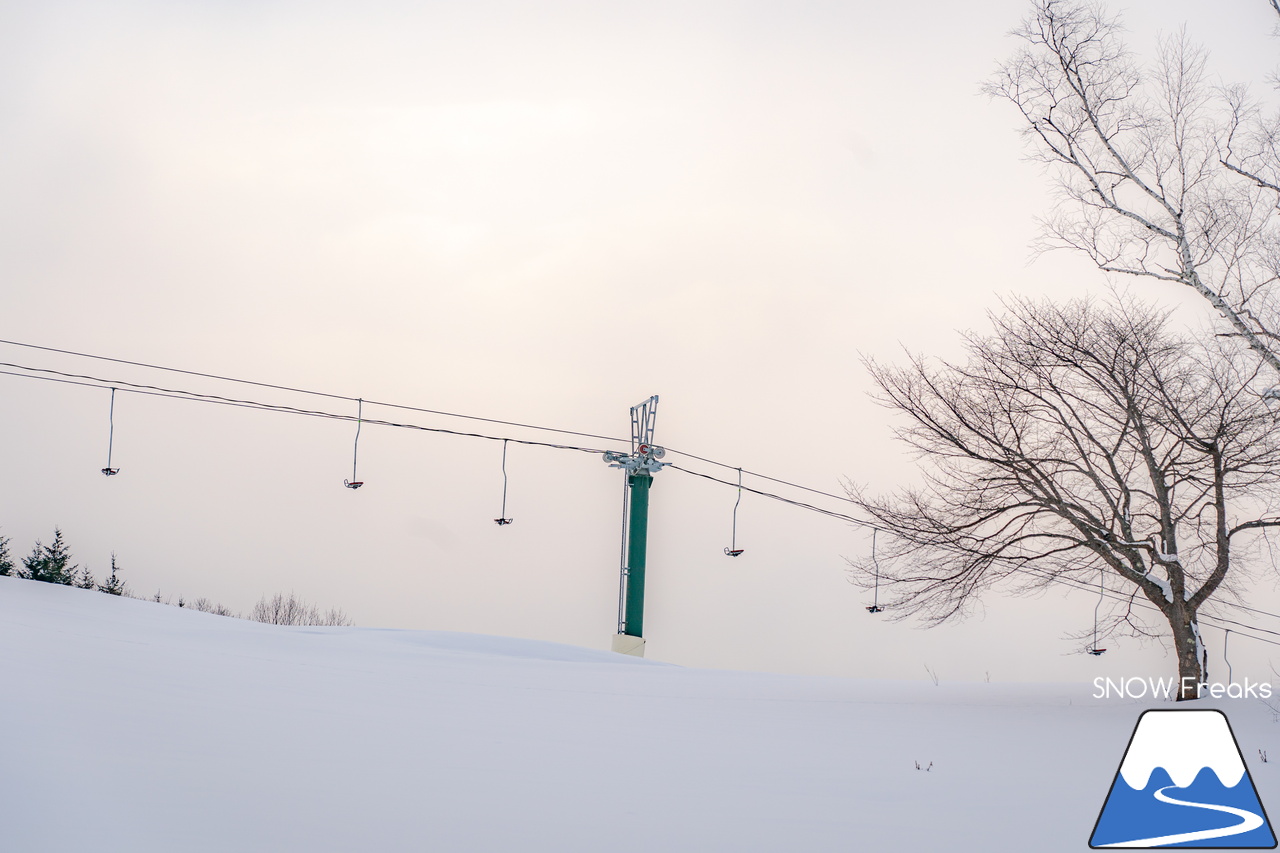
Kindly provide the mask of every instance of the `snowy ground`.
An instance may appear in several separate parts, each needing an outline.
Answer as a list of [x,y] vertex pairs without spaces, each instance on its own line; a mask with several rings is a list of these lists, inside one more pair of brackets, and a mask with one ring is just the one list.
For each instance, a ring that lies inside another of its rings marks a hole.
[[[460,634],[347,628],[279,628],[70,588],[0,577],[0,850],[171,853],[175,851],[610,851],[1085,851],[1090,833],[1143,703],[1092,699],[1093,686],[865,681],[687,669],[561,645]],[[1280,813],[1279,763],[1259,763],[1258,748],[1280,755],[1280,723],[1256,700],[1196,704],[1226,709],[1264,803]]]

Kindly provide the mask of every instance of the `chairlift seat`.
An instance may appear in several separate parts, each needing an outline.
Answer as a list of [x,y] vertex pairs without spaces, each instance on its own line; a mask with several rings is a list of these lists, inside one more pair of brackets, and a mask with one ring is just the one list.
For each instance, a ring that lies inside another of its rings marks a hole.
[[493,520],[497,524],[501,526],[506,525],[513,523],[513,519],[509,518],[497,518]]
[[118,468],[104,467],[106,468],[101,469],[101,473],[107,476],[113,476],[119,473],[120,469]]
[[1100,656],[1108,650],[1105,648],[1093,648],[1088,650],[1087,649],[1087,653],[1094,656]]
[[731,557],[737,557],[744,553],[744,549],[732,549],[727,546],[724,550],[725,554]]
[[353,482],[344,479],[344,486],[350,489],[358,489],[364,485],[363,481],[357,481]]
[[874,604],[865,608],[869,613],[874,614],[882,612],[885,609],[882,607]]

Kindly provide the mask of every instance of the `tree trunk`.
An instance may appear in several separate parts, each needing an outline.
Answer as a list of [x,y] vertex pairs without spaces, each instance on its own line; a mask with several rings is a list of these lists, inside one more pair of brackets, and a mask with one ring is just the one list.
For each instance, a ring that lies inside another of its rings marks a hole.
[[1175,601],[1167,606],[1165,613],[1171,627],[1178,664],[1179,674],[1179,688],[1178,701],[1190,700],[1199,698],[1199,685],[1203,680],[1203,672],[1198,639],[1198,624],[1195,611],[1185,602]]

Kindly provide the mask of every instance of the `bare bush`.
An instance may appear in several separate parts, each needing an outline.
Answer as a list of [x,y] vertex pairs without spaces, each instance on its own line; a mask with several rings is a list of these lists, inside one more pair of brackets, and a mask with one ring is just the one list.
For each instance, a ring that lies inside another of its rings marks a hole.
[[354,623],[340,610],[334,607],[322,613],[318,608],[299,599],[291,592],[288,596],[278,593],[270,598],[264,597],[255,605],[248,618],[252,620],[268,624],[299,626],[349,626]]
[[234,618],[239,618],[238,615],[222,604],[213,602],[206,597],[201,597],[189,603],[190,609],[222,616]]

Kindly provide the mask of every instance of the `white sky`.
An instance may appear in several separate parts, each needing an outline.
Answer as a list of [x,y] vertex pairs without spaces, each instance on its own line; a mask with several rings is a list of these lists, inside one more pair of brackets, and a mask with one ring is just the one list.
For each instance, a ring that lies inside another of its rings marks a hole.
[[[1037,166],[1022,161],[1012,110],[978,94],[1028,7],[1011,0],[970,4],[790,3],[113,3],[0,3],[0,307],[0,337],[373,399],[613,435],[626,434],[628,406],[659,393],[658,443],[828,490],[846,476],[884,489],[914,475],[913,461],[891,442],[886,414],[868,402],[859,353],[891,357],[900,346],[954,353],[957,328],[979,327],[1001,293],[1076,295],[1105,285],[1081,260],[1060,256],[1029,263],[1027,246],[1051,197]],[[212,598],[244,611],[262,594],[291,590],[323,606],[341,606],[361,624],[477,631],[605,647],[615,626],[620,480],[597,456],[511,447],[510,527],[497,528],[499,444],[369,427],[361,435],[361,492],[346,491],[353,429],[344,424],[119,394],[113,479],[105,479],[106,393],[0,376],[5,415],[0,420],[0,529],[21,555],[60,524],[80,559],[102,574],[113,550],[136,591]],[[654,488],[647,627],[650,657],[688,664],[881,677],[923,678],[926,662],[945,678],[1077,680],[1174,668],[1162,651],[1124,640],[1103,660],[1075,654],[1061,634],[1089,626],[1094,603],[1086,596],[988,600],[985,618],[924,633],[869,617],[840,557],[866,549],[868,537],[838,522],[747,496],[740,512],[741,559],[726,559],[733,491],[668,470]],[[1278,64],[1272,14],[1261,0],[1214,6],[1146,1],[1127,7],[1137,49],[1183,23],[1210,47],[1224,79],[1261,81]],[[232,389],[0,346],[0,360],[219,393]],[[1233,663],[1266,674],[1267,651],[1232,641]],[[233,393],[308,407],[317,400],[240,388]],[[466,423],[419,415],[416,423],[466,429]],[[1139,291],[1172,303],[1180,293]]]

